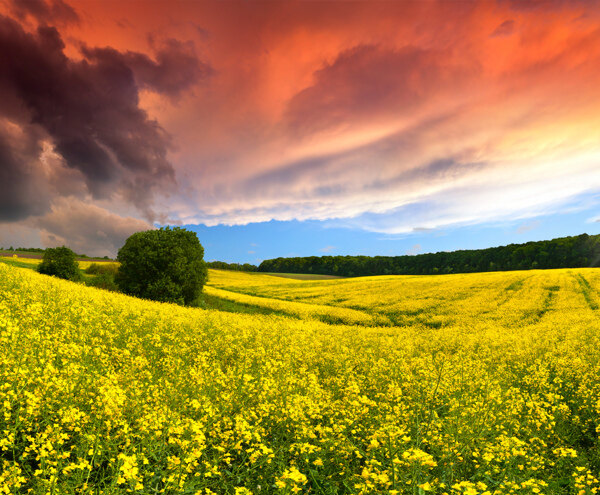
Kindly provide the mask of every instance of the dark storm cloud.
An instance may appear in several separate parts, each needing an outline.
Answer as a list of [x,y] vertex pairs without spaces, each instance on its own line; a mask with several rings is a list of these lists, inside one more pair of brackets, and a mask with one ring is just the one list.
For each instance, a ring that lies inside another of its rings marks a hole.
[[79,170],[84,174],[89,191],[96,197],[108,196],[115,183],[136,175],[151,187],[157,178],[173,178],[173,171],[166,159],[168,138],[159,126],[148,118],[145,112],[138,107],[138,94],[132,70],[125,63],[110,63],[105,60],[73,62],[63,54],[64,45],[57,30],[51,27],[40,27],[35,35],[24,32],[15,22],[5,18],[0,20],[0,78],[5,85],[13,85],[24,106],[30,110],[32,121],[46,130],[54,142],[56,149],[65,159],[68,165]]
[[24,19],[28,16],[32,17],[42,24],[61,24],[80,23],[80,18],[74,8],[67,4],[62,0],[52,0],[48,1],[42,0],[10,0],[10,6],[12,11],[15,16],[20,19]]
[[[35,192],[33,176],[41,171],[41,141],[50,142],[67,167],[80,172],[82,194],[89,193],[96,199],[112,197],[117,194],[140,209],[148,219],[154,217],[151,208],[153,196],[158,191],[165,192],[175,186],[175,173],[167,158],[170,140],[166,132],[139,107],[139,87],[144,86],[175,97],[210,72],[209,68],[193,58],[193,47],[170,40],[157,55],[157,63],[141,53],[128,52],[123,54],[111,49],[84,49],[84,60],[73,60],[64,55],[65,46],[56,27],[40,26],[35,33],[28,33],[14,20],[0,15],[0,118],[19,130],[16,140],[32,141],[28,153],[17,156],[6,138],[0,140],[3,180],[0,184],[1,219],[19,219],[39,212],[44,203]],[[184,76],[161,75],[161,71],[176,71],[179,66]]]
[[42,213],[49,207],[49,198],[45,191],[44,185],[36,166],[31,164],[31,159],[41,152],[35,139],[27,139],[18,146],[10,142],[14,139],[7,129],[0,128],[0,221],[18,221],[33,215]]
[[156,50],[155,61],[145,54],[130,51],[122,53],[110,48],[84,48],[83,52],[88,60],[115,65],[125,65],[133,71],[138,85],[176,98],[184,91],[213,74],[213,69],[208,65],[198,60],[192,43],[184,43],[174,39],[168,39]]

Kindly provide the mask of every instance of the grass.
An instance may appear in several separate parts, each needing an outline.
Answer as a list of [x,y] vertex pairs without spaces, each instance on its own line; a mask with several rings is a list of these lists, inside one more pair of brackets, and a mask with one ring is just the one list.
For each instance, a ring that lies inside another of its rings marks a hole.
[[598,310],[598,305],[594,299],[592,295],[593,291],[587,279],[581,274],[577,274],[577,280],[580,285],[582,293],[591,310]]
[[272,309],[232,301],[209,294],[203,293],[197,302],[196,306],[203,309],[208,309],[232,313],[255,314],[261,314],[286,315],[283,312]]
[[3,262],[11,266],[13,266],[23,268],[31,269],[35,270],[37,266],[37,264],[28,263],[28,262],[18,259],[8,258],[4,257],[0,257],[0,262]]
[[262,275],[268,275],[277,277],[293,279],[298,280],[319,280],[340,279],[345,277],[334,276],[332,275],[308,274],[285,273],[265,272],[248,272],[250,273],[254,273]]

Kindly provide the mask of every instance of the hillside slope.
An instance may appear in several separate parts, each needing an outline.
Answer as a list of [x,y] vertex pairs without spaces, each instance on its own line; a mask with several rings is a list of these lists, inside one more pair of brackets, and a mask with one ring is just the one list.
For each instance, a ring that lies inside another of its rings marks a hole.
[[[400,327],[345,326],[278,316],[232,314],[154,303],[85,287],[0,263],[0,492],[12,492],[199,493],[423,493],[572,493],[598,488],[600,411],[600,325],[598,316],[598,270],[539,272],[537,283],[519,282],[520,275],[504,273],[507,278],[484,279],[472,274],[470,283],[457,277],[454,285],[465,289],[451,292],[453,276],[439,286],[424,280],[429,308],[439,301],[450,324],[435,327],[415,319]],[[484,310],[487,290],[506,291],[517,307],[529,307],[518,321],[503,322],[501,312],[488,317]],[[282,281],[304,298],[316,292],[322,306],[328,293],[346,298],[344,281]],[[396,278],[362,280],[384,296]],[[469,292],[481,292],[480,305],[469,312],[462,302]]]

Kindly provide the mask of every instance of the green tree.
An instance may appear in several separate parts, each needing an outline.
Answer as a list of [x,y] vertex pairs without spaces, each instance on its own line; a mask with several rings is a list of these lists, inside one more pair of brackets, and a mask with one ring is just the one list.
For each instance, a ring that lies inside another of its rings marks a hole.
[[119,250],[117,258],[120,265],[115,281],[122,292],[139,297],[166,302],[172,302],[189,305],[197,300],[207,279],[208,271],[203,259],[204,250],[195,233],[178,227],[172,228],[166,227],[158,229],[135,233],[127,239],[124,246]]
[[42,262],[38,266],[38,272],[43,274],[50,275],[65,279],[77,281],[81,279],[81,275],[79,269],[75,253],[67,247],[63,246],[55,248],[49,248],[45,250]]

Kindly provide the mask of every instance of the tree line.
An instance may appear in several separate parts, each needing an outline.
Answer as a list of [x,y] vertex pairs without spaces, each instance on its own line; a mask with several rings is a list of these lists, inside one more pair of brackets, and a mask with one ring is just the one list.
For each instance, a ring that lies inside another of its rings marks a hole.
[[8,248],[0,247],[0,251],[6,251],[25,252],[42,253],[46,250],[42,248],[29,248],[19,247],[13,248],[13,245]]
[[534,269],[569,268],[600,266],[600,235],[582,235],[482,249],[397,256],[319,256],[269,259],[262,262],[257,269],[261,272],[292,273],[308,273],[351,277],[377,275],[422,275]]
[[[44,254],[47,248],[15,247],[11,246],[8,248],[0,247],[0,252],[16,252],[29,253]],[[79,258],[110,260],[109,256],[99,257],[91,257],[85,254],[80,254],[74,253]]]
[[240,271],[249,272],[254,272],[258,271],[258,266],[247,263],[242,264],[238,263],[229,263],[221,261],[206,262],[208,268],[224,270]]

